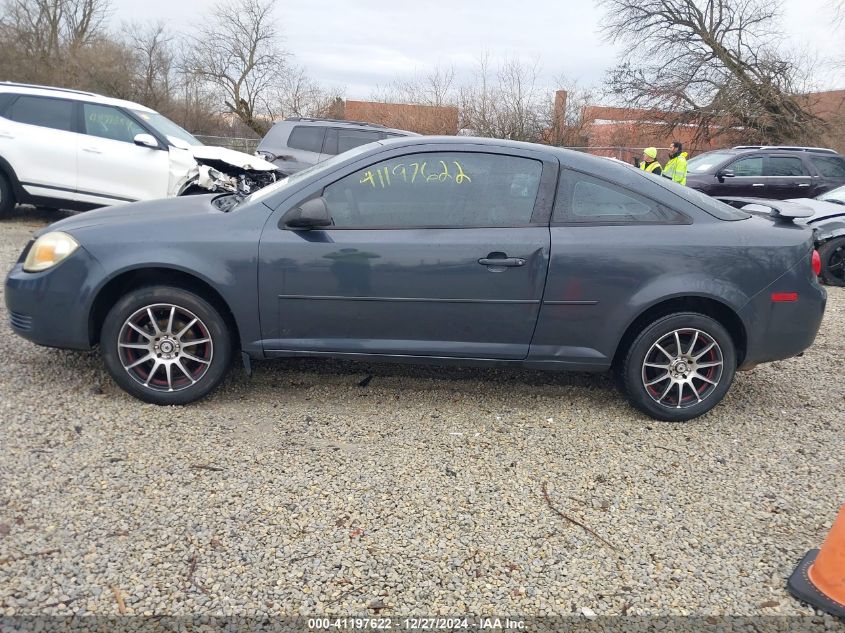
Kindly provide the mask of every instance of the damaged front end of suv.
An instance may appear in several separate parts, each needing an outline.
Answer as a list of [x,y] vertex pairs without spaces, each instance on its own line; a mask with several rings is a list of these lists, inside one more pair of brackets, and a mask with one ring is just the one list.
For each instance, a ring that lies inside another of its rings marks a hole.
[[238,193],[247,195],[277,181],[281,173],[276,166],[258,157],[220,147],[197,145],[184,149],[190,156],[181,156],[181,160],[172,160],[173,172],[178,172],[187,167],[187,174],[183,171],[175,178],[176,196],[210,193]]

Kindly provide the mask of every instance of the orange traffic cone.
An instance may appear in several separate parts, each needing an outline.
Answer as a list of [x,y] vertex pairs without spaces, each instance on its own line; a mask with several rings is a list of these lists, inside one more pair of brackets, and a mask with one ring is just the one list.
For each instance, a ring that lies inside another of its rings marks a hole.
[[788,589],[797,598],[821,610],[845,619],[845,504],[835,521],[827,538],[820,549],[814,549],[807,553],[788,580]]

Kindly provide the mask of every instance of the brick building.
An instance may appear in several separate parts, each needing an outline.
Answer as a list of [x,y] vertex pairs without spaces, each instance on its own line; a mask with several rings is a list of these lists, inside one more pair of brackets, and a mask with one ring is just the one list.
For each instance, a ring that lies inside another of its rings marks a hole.
[[457,107],[385,103],[347,100],[344,105],[342,119],[362,121],[381,124],[390,127],[430,135],[454,135],[458,133],[459,125],[459,113]]
[[[580,141],[594,153],[608,155],[627,160],[638,154],[638,150],[648,146],[667,148],[673,140],[679,140],[693,154],[717,148],[742,143],[741,130],[737,129],[735,134],[726,132],[709,142],[695,141],[696,125],[677,125],[673,131],[667,122],[668,113],[638,109],[589,105],[582,109],[580,132]],[[807,94],[802,96],[809,110],[828,123],[829,129],[823,141],[824,145],[845,153],[845,89]],[[660,154],[661,160],[665,160],[668,151]]]

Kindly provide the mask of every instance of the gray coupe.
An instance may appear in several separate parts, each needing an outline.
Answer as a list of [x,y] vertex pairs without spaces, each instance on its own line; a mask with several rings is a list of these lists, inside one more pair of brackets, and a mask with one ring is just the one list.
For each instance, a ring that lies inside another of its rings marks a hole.
[[249,369],[251,359],[316,356],[369,360],[522,366],[548,370],[613,371],[632,405],[661,420],[689,420],[713,408],[728,391],[736,370],[800,354],[813,343],[824,312],[826,293],[817,281],[818,263],[811,229],[793,222],[802,207],[772,209],[770,214],[751,214],[621,163],[551,147],[489,139],[420,137],[386,140],[355,148],[252,194],[211,195],[144,202],[93,211],[62,220],[37,233],[7,277],[5,297],[14,331],[41,345],[78,349],[99,348],[113,380],[134,396],[156,404],[185,404],[203,397],[221,382],[237,353]]

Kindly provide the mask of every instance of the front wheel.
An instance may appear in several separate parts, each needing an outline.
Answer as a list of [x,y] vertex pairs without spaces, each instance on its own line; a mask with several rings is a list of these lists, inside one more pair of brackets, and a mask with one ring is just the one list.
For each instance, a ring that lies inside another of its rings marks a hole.
[[730,335],[720,323],[705,315],[696,313],[677,313],[660,318],[643,329],[628,349],[618,370],[622,389],[632,405],[654,418],[666,421],[686,421],[706,413],[721,401],[732,383],[736,366],[735,346]]
[[204,397],[222,381],[231,363],[232,339],[226,322],[217,309],[200,296],[180,288],[153,286],[131,291],[116,303],[105,318],[100,343],[106,367],[113,378],[125,391],[144,401],[160,405],[186,404]]

